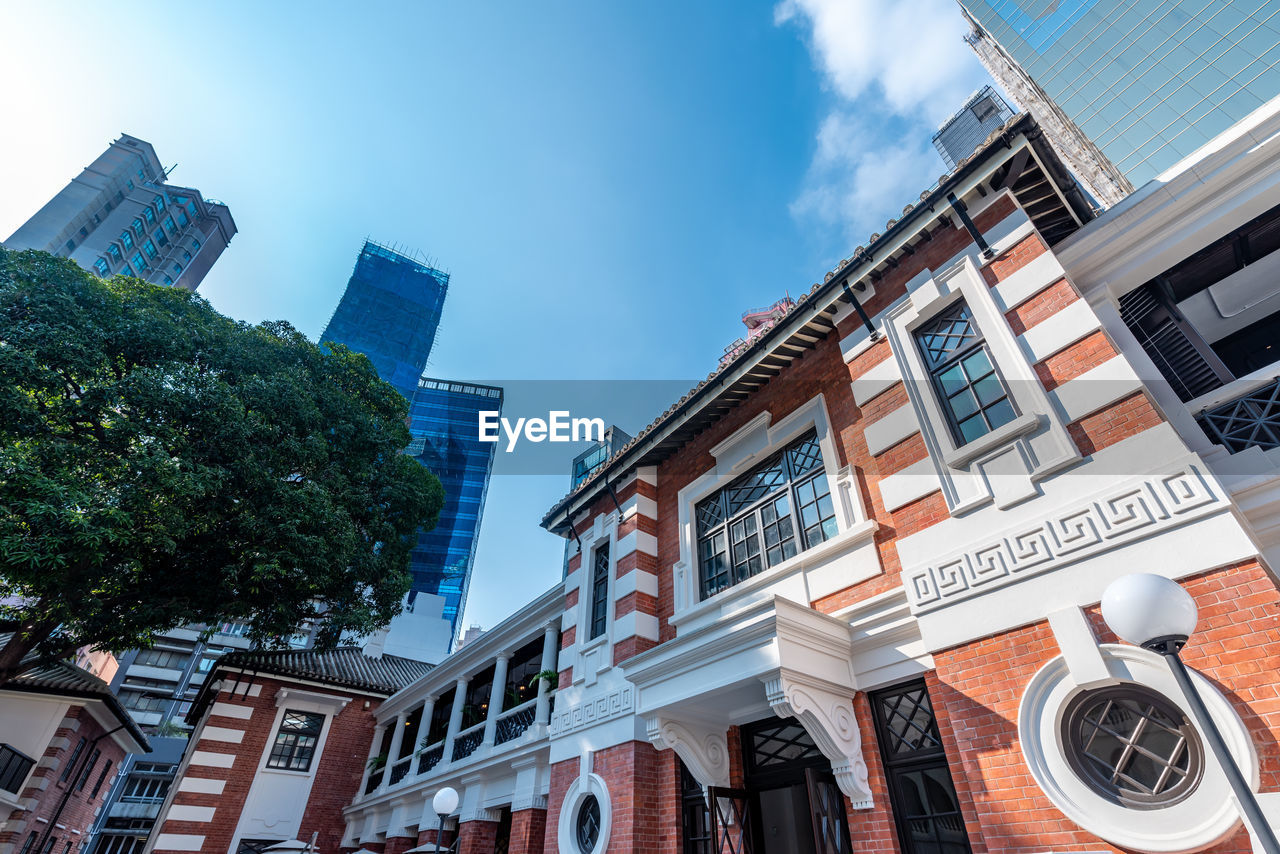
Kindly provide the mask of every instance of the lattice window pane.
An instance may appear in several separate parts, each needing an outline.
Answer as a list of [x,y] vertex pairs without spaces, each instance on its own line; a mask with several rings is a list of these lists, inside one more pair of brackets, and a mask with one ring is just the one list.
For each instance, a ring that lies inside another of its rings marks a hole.
[[736,483],[727,488],[726,493],[727,511],[732,515],[752,505],[779,487],[786,483],[787,477],[782,464],[782,458],[778,457],[761,468],[750,473]]
[[917,336],[926,357],[932,366],[937,366],[945,362],[950,355],[978,337],[972,322],[967,307],[964,303],[957,303],[943,313],[932,322],[918,331]]
[[885,732],[889,741],[885,746],[886,751],[892,755],[898,756],[919,751],[935,751],[943,748],[926,687],[921,685],[895,694],[883,695],[880,700]]
[[752,734],[752,764],[756,769],[781,765],[795,761],[818,758],[822,755],[809,735],[799,723],[782,723],[773,727],[755,730]]
[[697,525],[699,535],[705,534],[723,522],[725,517],[721,493],[717,494],[711,498],[699,503],[696,508]]
[[1110,799],[1139,808],[1164,807],[1181,800],[1195,788],[1202,769],[1201,752],[1198,740],[1189,722],[1181,712],[1152,692],[1132,685],[1086,693],[1074,702],[1066,714],[1069,758],[1080,777],[1094,789]]
[[793,475],[797,476],[806,473],[822,463],[821,450],[815,434],[809,434],[790,448],[788,452]]

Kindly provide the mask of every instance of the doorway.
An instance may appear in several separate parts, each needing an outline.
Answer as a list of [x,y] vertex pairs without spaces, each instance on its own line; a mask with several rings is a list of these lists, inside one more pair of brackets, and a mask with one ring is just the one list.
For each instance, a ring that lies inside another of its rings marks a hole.
[[827,760],[798,721],[776,717],[741,726],[745,787],[741,789],[711,789],[713,850],[738,854],[851,854],[844,801]]

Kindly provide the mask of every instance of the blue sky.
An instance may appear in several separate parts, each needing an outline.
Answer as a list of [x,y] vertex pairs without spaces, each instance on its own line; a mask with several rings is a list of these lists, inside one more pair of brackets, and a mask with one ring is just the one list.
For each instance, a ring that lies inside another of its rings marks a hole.
[[[945,171],[928,138],[934,129],[986,76],[962,40],[964,21],[952,0],[744,0],[496,3],[414,3],[20,4],[9,7],[0,37],[0,78],[8,81],[0,160],[0,236],[7,236],[122,131],[151,141],[176,182],[227,202],[241,230],[200,290],[220,311],[244,320],[285,319],[316,338],[335,307],[364,237],[419,249],[454,276],[429,374],[503,384],[528,379],[656,379],[694,382],[713,369],[724,346],[741,334],[740,312],[807,288]],[[559,579],[562,542],[536,526],[543,512],[566,490],[566,475],[497,477],[491,485],[466,621],[489,626]],[[629,413],[620,425],[633,433],[643,426]]]

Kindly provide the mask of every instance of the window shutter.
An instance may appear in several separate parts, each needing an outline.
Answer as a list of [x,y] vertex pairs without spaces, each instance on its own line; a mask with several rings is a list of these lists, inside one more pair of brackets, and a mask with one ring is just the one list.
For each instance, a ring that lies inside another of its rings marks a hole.
[[1119,299],[1121,317],[1178,396],[1185,402],[1219,387],[1234,378],[1195,329],[1182,318],[1159,283],[1152,280]]

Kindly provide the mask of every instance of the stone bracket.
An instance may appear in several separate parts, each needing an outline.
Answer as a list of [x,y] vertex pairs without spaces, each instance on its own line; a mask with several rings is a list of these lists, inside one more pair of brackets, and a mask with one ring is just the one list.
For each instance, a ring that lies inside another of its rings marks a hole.
[[849,798],[854,809],[869,809],[874,806],[868,779],[868,770],[863,757],[860,732],[852,707],[853,691],[837,691],[830,685],[798,680],[794,674],[785,672],[763,679],[768,701],[777,716],[797,718],[823,754],[829,759],[839,788]]
[[725,727],[696,721],[676,721],[657,714],[645,717],[647,733],[650,742],[658,749],[673,749],[696,780],[704,786],[728,787],[730,778],[729,755]]

